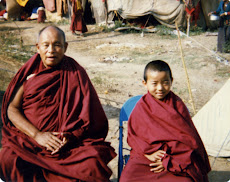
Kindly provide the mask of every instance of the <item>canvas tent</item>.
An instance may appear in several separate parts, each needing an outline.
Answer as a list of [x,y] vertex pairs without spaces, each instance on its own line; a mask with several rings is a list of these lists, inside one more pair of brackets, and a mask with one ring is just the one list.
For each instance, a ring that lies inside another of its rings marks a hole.
[[[83,3],[86,7],[86,3],[87,3],[91,5],[91,10],[93,17],[94,18],[96,23],[98,24],[104,22],[105,22],[106,17],[105,2],[104,2],[101,0],[82,0]],[[112,16],[109,18],[112,19]],[[85,5],[84,3],[85,1]]]
[[193,118],[193,121],[203,141],[207,151],[209,155],[217,157],[217,156],[222,157],[229,157],[230,155],[230,93],[229,95],[230,87],[230,78],[225,84],[208,102]]
[[184,21],[185,13],[185,8],[184,4],[179,1],[173,0],[141,0],[143,1],[135,0],[108,0],[108,11],[117,11],[123,19],[132,19],[146,15],[152,14],[159,22],[168,26],[174,27],[175,25],[175,21],[177,21],[178,25],[182,25]]
[[[127,19],[132,19],[144,16],[145,15],[151,15],[160,23],[166,25],[170,27],[175,27],[175,22],[177,21],[179,26],[181,25],[186,26],[186,18],[185,5],[182,0],[127,0],[82,0],[83,8],[88,9],[85,7],[90,6],[90,14],[97,24],[105,22],[106,18],[105,5],[107,4],[109,16],[109,20],[112,20],[115,10],[122,18]],[[192,0],[195,7],[200,1],[201,7],[200,18],[198,25],[211,28],[216,28],[219,22],[214,22],[209,20],[208,13],[217,9],[220,0]],[[54,11],[57,11],[57,16],[61,16],[57,19],[59,20],[66,12],[68,17],[70,17],[70,7],[68,7],[69,11],[67,12],[67,5],[71,6],[71,0],[39,0],[43,1],[47,11],[51,15],[55,15]],[[25,0],[7,0],[7,9],[9,17],[17,17],[20,12],[23,8],[16,2]],[[88,15],[89,12],[84,12]],[[60,15],[62,11],[64,14]]]
[[[107,0],[108,4],[108,12],[116,11],[122,18],[127,19],[132,19],[146,15],[151,15],[159,22],[170,27],[175,27],[176,20],[179,26],[186,26],[186,18],[185,5],[182,0],[128,0],[130,1],[124,0]],[[219,2],[218,0],[192,0],[195,7],[200,2],[200,20],[197,24],[205,28],[207,27],[212,28],[217,27],[218,22],[214,22],[209,20],[208,13],[217,9]]]

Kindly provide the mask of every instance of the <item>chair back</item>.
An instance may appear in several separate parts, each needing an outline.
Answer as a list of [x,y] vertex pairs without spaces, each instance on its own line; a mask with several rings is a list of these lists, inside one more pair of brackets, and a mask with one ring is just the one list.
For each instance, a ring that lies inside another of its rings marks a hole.
[[[120,111],[119,122],[119,144],[118,161],[118,181],[120,177],[120,176],[124,166],[123,146],[123,123],[124,121],[128,121],[129,117],[137,102],[139,101],[142,96],[143,95],[138,95],[133,97],[132,97],[127,100],[123,105]],[[125,163],[126,165],[127,160],[127,158]]]

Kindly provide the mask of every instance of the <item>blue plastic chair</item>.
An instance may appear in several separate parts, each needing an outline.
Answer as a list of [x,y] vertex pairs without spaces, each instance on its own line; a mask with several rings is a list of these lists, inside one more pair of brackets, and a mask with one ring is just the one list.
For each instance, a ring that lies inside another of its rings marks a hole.
[[129,155],[127,155],[123,156],[123,149],[130,150],[126,148],[123,148],[123,123],[124,121],[128,121],[130,115],[136,104],[140,99],[142,96],[143,95],[138,95],[133,97],[132,97],[127,100],[123,105],[120,111],[119,124],[119,144],[118,161],[118,181],[120,178],[120,176],[124,166],[127,162],[129,158]]

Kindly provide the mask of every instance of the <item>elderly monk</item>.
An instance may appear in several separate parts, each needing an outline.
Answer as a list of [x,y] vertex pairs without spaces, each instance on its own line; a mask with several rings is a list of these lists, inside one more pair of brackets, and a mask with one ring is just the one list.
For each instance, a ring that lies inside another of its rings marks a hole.
[[64,55],[67,48],[64,32],[56,26],[48,26],[40,31],[37,45],[37,52],[18,72],[11,82],[5,93],[3,101],[2,110],[3,129],[2,130],[2,149],[0,153],[0,178],[5,181],[15,181],[19,182],[30,181],[45,181],[64,182],[73,181],[104,182],[108,181],[111,175],[111,171],[107,165],[116,155],[113,148],[105,140],[108,130],[108,121],[99,100],[95,90],[89,79],[85,70],[73,59]]

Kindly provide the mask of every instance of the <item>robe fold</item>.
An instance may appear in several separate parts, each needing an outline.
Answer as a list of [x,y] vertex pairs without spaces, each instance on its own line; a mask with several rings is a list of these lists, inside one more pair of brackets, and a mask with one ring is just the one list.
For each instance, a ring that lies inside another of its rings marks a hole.
[[[107,165],[116,155],[109,142],[104,141],[108,131],[108,121],[95,90],[88,77],[86,72],[76,61],[69,57],[65,56],[59,65],[51,68],[44,67],[39,54],[35,54],[18,72],[12,80],[4,95],[2,109],[2,119],[3,123],[2,136],[2,149],[0,153],[0,178],[5,181],[15,181],[19,182],[26,181],[78,181],[101,182],[108,181],[111,175],[111,171]],[[66,137],[69,141],[59,152],[53,155],[43,147],[38,144],[37,142],[20,131],[13,125],[7,116],[7,109],[10,102],[20,85],[24,87],[22,106],[23,113],[28,120],[39,130],[45,132],[63,132]]]
[[[145,181],[164,182],[207,182],[208,180],[207,174],[210,170],[210,166],[207,154],[201,139],[192,121],[187,108],[180,98],[171,92],[161,101],[156,99],[149,93],[143,96],[136,105],[130,116],[128,123],[128,137],[127,141],[131,148],[130,158],[121,175],[120,182],[130,182],[128,181],[137,182]],[[165,171],[158,173],[150,172],[151,167],[148,165],[152,162],[147,159],[143,154],[151,154],[159,150],[167,151],[162,161]]]

